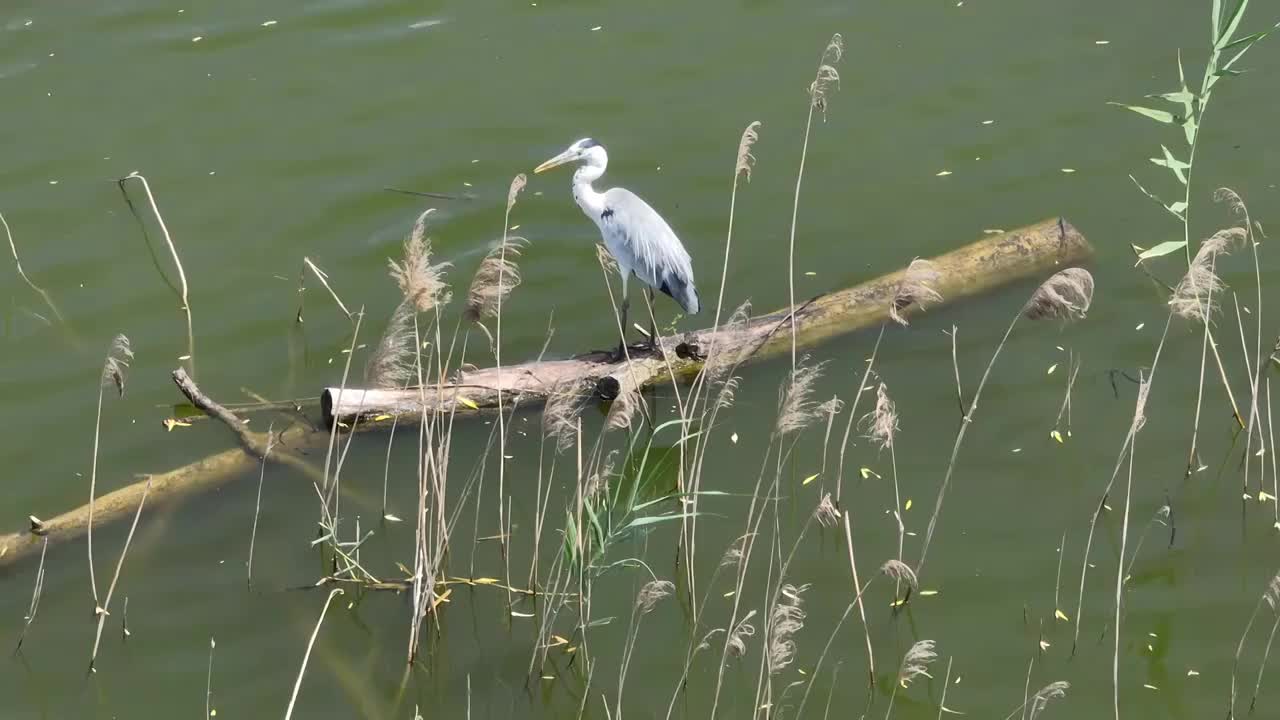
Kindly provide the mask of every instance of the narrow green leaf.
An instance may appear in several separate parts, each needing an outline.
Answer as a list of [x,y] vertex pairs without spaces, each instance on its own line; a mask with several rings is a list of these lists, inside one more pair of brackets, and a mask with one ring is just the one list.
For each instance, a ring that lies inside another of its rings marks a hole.
[[1211,36],[1213,44],[1216,46],[1220,35],[1220,31],[1222,24],[1222,15],[1221,0],[1213,0],[1211,12]]
[[1141,192],[1149,198],[1164,207],[1166,206],[1164,201],[1141,185],[1134,176],[1130,175],[1130,179]]
[[623,529],[624,530],[675,520],[679,520],[698,516],[701,513],[680,513],[680,514],[656,516],[646,516],[637,518],[628,523]]
[[1188,146],[1194,145],[1198,127],[1197,121],[1195,120],[1194,116],[1188,115],[1182,126]]
[[1239,52],[1224,64],[1222,69],[1223,73],[1235,75],[1240,73],[1236,71],[1231,71],[1232,66],[1237,62],[1260,40],[1267,36],[1274,30],[1280,27],[1280,23],[1269,29],[1241,39],[1235,43],[1231,43],[1229,47],[1241,46]]
[[1186,246],[1186,241],[1164,241],[1144,251],[1138,255],[1140,261],[1167,255],[1181,249]]
[[1177,201],[1167,206],[1166,209],[1180,218],[1184,217],[1182,216],[1187,207],[1187,203],[1183,201]]
[[1166,146],[1160,145],[1164,154],[1164,163],[1158,162],[1156,164],[1164,166],[1171,170],[1183,185],[1187,185],[1187,179],[1183,171],[1190,168],[1191,165],[1183,161],[1177,159]]
[[1244,36],[1232,41],[1222,47],[1221,51],[1225,52],[1239,46],[1253,43],[1269,34],[1270,29]]
[[1174,116],[1169,112],[1138,106],[1127,105],[1122,103],[1110,102],[1109,104],[1115,105],[1129,110],[1162,123],[1169,124],[1173,124],[1175,120]]
[[1218,47],[1224,43],[1229,43],[1232,37],[1238,28],[1250,0],[1240,0],[1233,13],[1229,19],[1226,27],[1215,41],[1215,47]]

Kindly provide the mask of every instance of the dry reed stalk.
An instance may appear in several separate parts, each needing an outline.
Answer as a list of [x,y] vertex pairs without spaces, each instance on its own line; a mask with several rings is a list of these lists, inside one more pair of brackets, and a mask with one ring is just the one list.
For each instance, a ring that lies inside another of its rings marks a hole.
[[1264,602],[1275,612],[1280,612],[1280,573],[1276,573],[1269,581],[1267,586],[1257,601],[1238,643],[1233,660],[1231,676],[1230,693],[1227,718],[1233,718],[1237,692],[1236,683],[1236,677],[1240,660],[1246,640],[1259,613]]
[[25,283],[35,292],[39,294],[61,324],[65,324],[65,319],[47,291],[36,284],[28,277],[21,263],[13,236],[9,225],[3,214],[0,212],[0,224],[4,227],[17,272]]
[[[844,48],[842,36],[837,33],[823,50],[815,78],[809,88],[810,100],[794,194],[789,239],[788,262],[788,272],[789,308],[796,308],[794,268],[795,241],[800,193],[809,143],[813,117],[815,109],[820,110],[825,118],[825,113],[828,95],[839,86],[839,76],[834,66],[842,57]],[[791,330],[791,362],[793,373],[797,366],[797,323],[794,312],[790,316]]]
[[268,427],[268,438],[267,443],[260,466],[260,475],[255,502],[255,511],[251,531],[251,536],[247,564],[247,584],[251,589],[254,552],[256,538],[256,531],[260,514],[262,491],[265,478],[265,469],[268,457],[274,448],[276,436],[273,431],[274,422]]
[[1012,319],[985,370],[959,427],[947,469],[935,503],[935,507],[929,522],[916,571],[922,573],[924,565],[944,499],[952,478],[959,451],[968,428],[972,424],[983,389],[997,360],[1019,319],[1024,316],[1031,320],[1052,318],[1066,322],[1084,318],[1092,304],[1094,285],[1092,275],[1084,268],[1068,268],[1056,273],[1039,286],[1019,312]]
[[835,501],[838,505],[842,498],[842,489],[844,473],[845,457],[856,418],[858,417],[857,410],[863,393],[872,389],[869,382],[881,342],[884,336],[886,325],[882,323],[870,356],[867,361],[850,409],[850,413],[843,436],[839,458],[837,477],[837,485]]
[[147,196],[151,209],[162,232],[179,277],[180,287],[181,308],[186,317],[188,346],[187,359],[190,374],[194,377],[195,372],[193,324],[189,300],[189,293],[187,281],[184,270],[171,236],[146,178],[137,172],[133,172],[119,181],[122,193],[125,181],[135,179],[140,181]]
[[285,720],[290,720],[292,715],[314,644],[328,609],[333,598],[338,595],[343,594],[343,589],[335,588],[329,593],[316,624],[310,637],[292,693],[290,701],[286,711]]
[[868,439],[882,450],[888,449],[891,457],[891,470],[893,478],[895,505],[893,514],[898,530],[897,560],[901,561],[903,556],[905,528],[902,518],[902,507],[896,463],[896,454],[894,443],[899,424],[896,406],[887,393],[885,383],[879,382],[877,389],[877,398],[875,408],[863,417]]
[[638,593],[632,608],[628,637],[625,644],[620,665],[618,693],[613,718],[622,720],[622,699],[626,676],[629,670],[639,632],[639,625],[643,617],[651,612],[660,601],[668,597],[674,592],[675,586],[671,581],[653,579],[645,584]]
[[[1135,401],[1135,412],[1134,421],[1122,444],[1118,458],[1108,482],[1101,496],[1091,519],[1089,532],[1087,535],[1078,593],[1072,653],[1073,657],[1078,645],[1080,629],[1082,625],[1083,598],[1093,537],[1098,519],[1106,506],[1106,500],[1112,489],[1128,453],[1132,451],[1134,436],[1138,427],[1139,412],[1145,409]],[[1147,377],[1148,383],[1148,392],[1156,370],[1174,315],[1170,312],[1163,330]],[[1145,406],[1145,396],[1137,399]],[[1120,565],[1123,566],[1123,554]]]
[[124,334],[118,334],[113,340],[108,350],[100,377],[94,436],[87,524],[87,542],[91,587],[95,605],[95,613],[102,610],[97,589],[94,565],[92,536],[94,507],[96,494],[96,476],[99,448],[101,422],[104,393],[109,384],[116,388],[119,396],[123,398],[128,367],[133,355],[129,340]]
[[1120,720],[1119,701],[1119,654],[1121,638],[1121,622],[1122,600],[1125,572],[1125,558],[1128,534],[1132,493],[1134,460],[1136,453],[1136,435],[1146,423],[1146,413],[1145,408],[1149,395],[1155,369],[1153,366],[1151,375],[1144,378],[1140,376],[1140,383],[1135,404],[1135,410],[1129,433],[1128,466],[1122,522],[1122,529],[1116,580],[1114,623],[1113,629],[1114,643],[1112,676],[1113,674],[1113,707],[1116,720]]
[[27,613],[24,617],[24,626],[14,650],[15,655],[20,653],[27,634],[36,617],[42,593],[45,575],[45,560],[48,544],[47,535],[43,540],[39,563],[34,583],[32,596]]
[[97,610],[97,625],[89,668],[90,672],[96,672],[95,664],[102,632],[106,618],[109,614],[110,603],[120,575],[126,555],[133,537],[149,491],[151,487],[151,481],[148,479],[117,563],[113,577],[107,591],[102,607]]
[[[344,314],[350,321],[353,317],[353,313],[349,310],[336,292],[331,286],[328,281],[328,275],[322,270],[308,257],[303,257],[304,266],[312,272],[321,283]],[[301,317],[301,310],[298,315]]]
[[950,679],[953,661],[953,657],[949,656],[940,699],[939,702],[938,720],[941,720],[943,713],[948,711],[945,704],[947,690],[950,683]]
[[216,646],[216,640],[211,635],[210,642],[210,648],[208,664],[206,688],[206,704],[205,719],[213,717],[217,714],[213,712],[212,701],[212,673],[214,653]]

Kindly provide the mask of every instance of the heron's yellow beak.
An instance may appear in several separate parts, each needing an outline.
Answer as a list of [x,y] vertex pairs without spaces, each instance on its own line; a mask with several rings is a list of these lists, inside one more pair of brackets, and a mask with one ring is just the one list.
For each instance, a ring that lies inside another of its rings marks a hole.
[[544,162],[536,167],[533,172],[536,174],[564,164],[573,161],[576,157],[570,152],[566,151]]

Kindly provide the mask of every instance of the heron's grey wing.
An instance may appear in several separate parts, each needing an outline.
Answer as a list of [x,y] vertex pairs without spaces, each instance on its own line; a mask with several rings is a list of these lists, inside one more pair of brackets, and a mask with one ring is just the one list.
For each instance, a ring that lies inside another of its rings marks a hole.
[[691,259],[678,237],[665,220],[639,196],[623,188],[614,188],[604,192],[605,208],[601,217],[601,229],[607,245],[623,267],[629,266],[642,282],[669,295],[678,302],[687,313],[696,314],[700,308],[700,302],[694,282]]

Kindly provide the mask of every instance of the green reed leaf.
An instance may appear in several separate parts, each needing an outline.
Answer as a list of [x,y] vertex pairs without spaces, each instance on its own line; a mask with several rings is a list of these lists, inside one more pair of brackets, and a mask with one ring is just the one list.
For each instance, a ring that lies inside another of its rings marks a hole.
[[1188,115],[1182,125],[1188,146],[1194,145],[1196,136],[1198,129],[1198,124],[1194,116]]
[[1115,102],[1110,102],[1109,104],[1118,106],[1165,124],[1173,124],[1175,120],[1174,116],[1169,112],[1138,106],[1129,105]]
[[1230,42],[1232,37],[1238,28],[1250,0],[1241,0],[1230,17],[1227,26],[1218,37],[1215,42],[1215,48]]
[[1187,245],[1186,241],[1164,241],[1138,254],[1138,260],[1145,260],[1163,256],[1177,251],[1183,248]]

